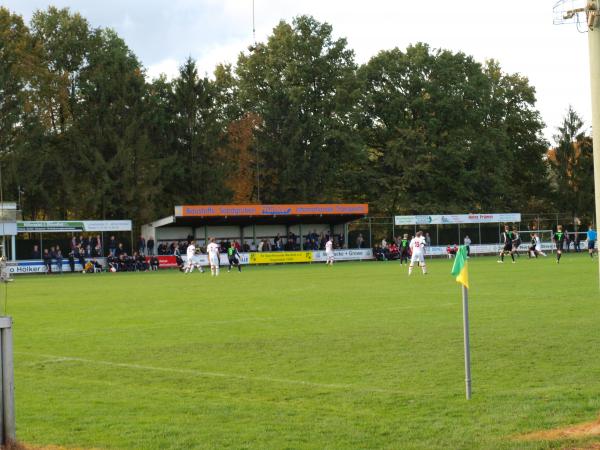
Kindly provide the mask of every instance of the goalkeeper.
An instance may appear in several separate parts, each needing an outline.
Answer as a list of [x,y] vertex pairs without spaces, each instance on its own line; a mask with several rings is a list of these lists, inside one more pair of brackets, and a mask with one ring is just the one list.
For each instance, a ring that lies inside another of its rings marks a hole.
[[227,253],[229,265],[228,272],[230,272],[233,265],[237,266],[239,272],[241,272],[240,255],[235,245],[235,242],[231,242],[230,246],[227,250]]

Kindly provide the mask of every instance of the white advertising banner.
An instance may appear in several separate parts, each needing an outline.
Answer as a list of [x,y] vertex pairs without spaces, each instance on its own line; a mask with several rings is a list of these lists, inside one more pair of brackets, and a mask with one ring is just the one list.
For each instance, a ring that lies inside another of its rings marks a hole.
[[[202,266],[209,266],[208,255],[206,254],[198,254],[193,257],[194,264],[199,264]],[[249,264],[249,253],[239,253],[239,259],[241,265]],[[227,254],[221,252],[220,257],[220,262],[221,266],[228,266],[229,262]],[[187,264],[187,256],[182,254],[182,260]]]
[[101,232],[132,231],[132,224],[131,220],[111,220],[89,221],[76,221],[18,221],[16,226],[19,233],[32,232],[42,232],[46,233],[53,232]]
[[394,221],[395,225],[399,226],[406,225],[434,225],[457,224],[501,223],[521,222],[521,213],[492,213],[490,214],[457,214],[435,215],[417,215],[395,216]]
[[[480,245],[470,245],[470,252],[472,255],[483,254],[498,254],[503,247],[503,244],[484,244]],[[428,256],[436,256],[447,255],[447,247],[439,246],[434,246],[427,248],[426,252]],[[551,252],[555,249],[555,245],[550,242],[544,242],[540,244],[543,252]],[[528,244],[520,244],[518,251],[522,253],[526,253],[530,245]],[[587,245],[582,244],[581,248],[587,248]]]
[[[334,256],[336,261],[353,260],[373,259],[372,249],[340,249],[338,250],[334,250]],[[328,259],[325,251],[313,251],[313,262],[324,262]]]
[[[37,260],[26,260],[22,261],[7,261],[6,271],[11,274],[17,274],[46,273],[46,267],[43,261]],[[62,265],[62,272],[67,273],[72,272],[67,258],[64,258]],[[76,259],[74,267],[74,272],[80,272],[84,269]],[[53,262],[51,266],[53,274],[59,272],[57,263]],[[103,267],[106,265],[106,258],[95,258]],[[90,260],[90,258],[86,258],[86,262]]]

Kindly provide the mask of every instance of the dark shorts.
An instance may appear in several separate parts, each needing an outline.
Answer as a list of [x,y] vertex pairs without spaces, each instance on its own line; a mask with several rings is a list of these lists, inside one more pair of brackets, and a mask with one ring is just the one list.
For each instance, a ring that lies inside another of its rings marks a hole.
[[238,258],[236,257],[229,257],[229,264],[232,265],[238,265],[239,263]]
[[594,240],[589,240],[588,243],[588,249],[594,249],[595,247],[595,245],[596,241]]
[[506,243],[503,248],[503,251],[509,251],[509,252],[513,250],[513,246],[512,243]]

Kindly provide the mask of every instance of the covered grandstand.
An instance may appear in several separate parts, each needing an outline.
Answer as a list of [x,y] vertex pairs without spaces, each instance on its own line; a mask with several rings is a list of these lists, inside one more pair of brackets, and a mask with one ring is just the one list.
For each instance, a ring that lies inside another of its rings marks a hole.
[[[141,233],[147,240],[151,238],[157,243],[185,239],[191,237],[201,245],[205,245],[210,237],[220,240],[237,240],[247,249],[255,249],[261,240],[273,240],[278,236],[286,241],[287,250],[305,250],[305,236],[311,233],[316,234],[331,233],[337,237],[340,248],[347,247],[348,223],[367,216],[368,212],[368,204],[289,204],[251,205],[183,205],[174,207],[174,214],[142,226]],[[293,237],[294,242],[288,242],[288,237]]]

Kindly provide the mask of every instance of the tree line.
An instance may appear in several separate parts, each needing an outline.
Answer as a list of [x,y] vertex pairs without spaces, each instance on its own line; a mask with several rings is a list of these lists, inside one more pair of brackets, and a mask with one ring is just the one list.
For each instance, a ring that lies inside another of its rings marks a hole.
[[235,65],[219,64],[211,75],[201,74],[192,58],[183,62],[175,79],[147,79],[143,64],[112,29],[94,27],[78,13],[53,7],[35,12],[29,24],[5,8],[0,8],[0,157],[5,198],[20,199],[25,219],[95,218],[100,219],[132,218],[138,225],[171,213],[174,204],[231,203],[369,202],[372,211],[383,214],[512,211],[559,211],[590,216],[593,208],[593,175],[591,140],[576,112],[569,110],[556,136],[556,146],[551,153],[542,133],[544,125],[535,106],[535,90],[523,75],[504,73],[497,61],[478,62],[471,56],[416,43],[405,49],[382,50],[365,64],[358,64],[345,39],[333,37],[332,27],[306,15],[278,23],[266,41],[241,50]]

